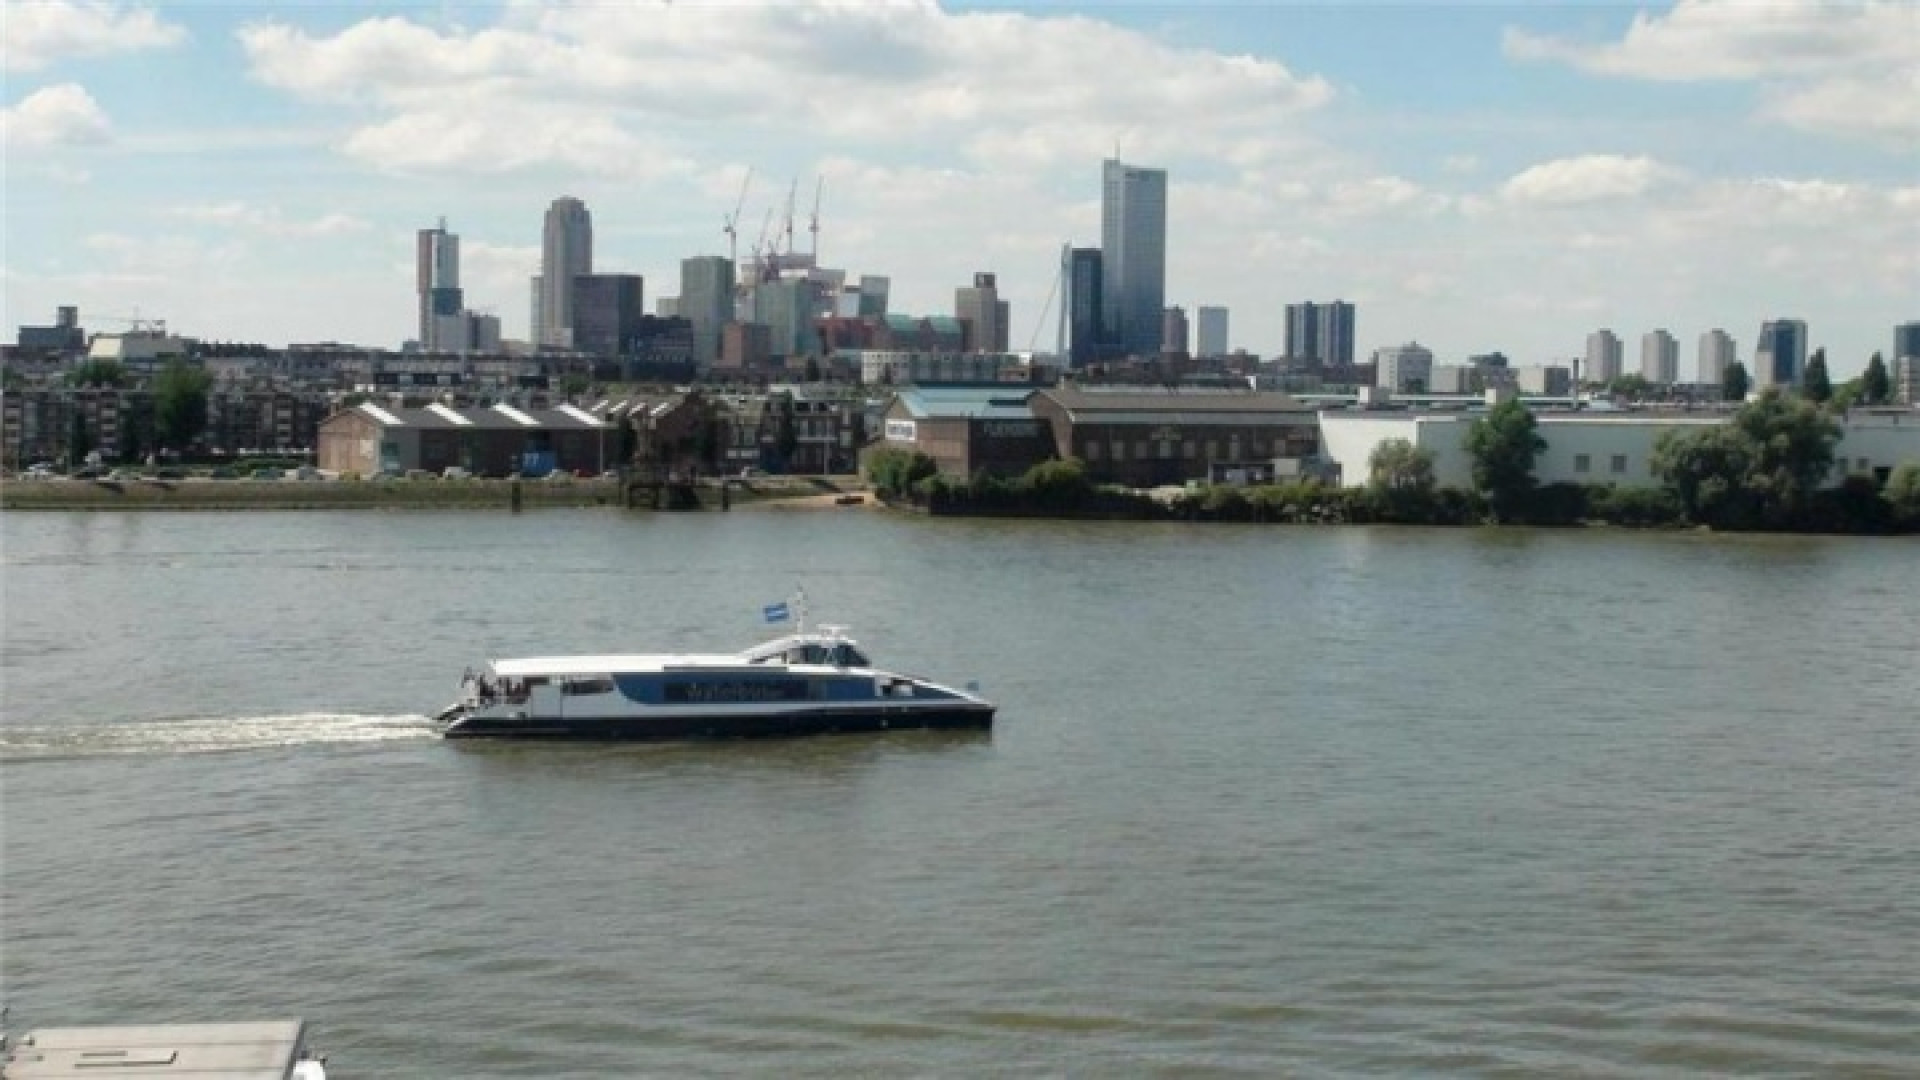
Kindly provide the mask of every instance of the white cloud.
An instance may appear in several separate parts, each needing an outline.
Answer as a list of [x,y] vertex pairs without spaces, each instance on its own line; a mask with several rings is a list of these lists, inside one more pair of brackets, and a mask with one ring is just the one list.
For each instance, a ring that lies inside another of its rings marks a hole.
[[0,136],[9,145],[32,146],[82,145],[102,143],[111,139],[111,126],[106,115],[89,93],[78,84],[64,83],[40,89],[27,96],[19,104],[0,111]]
[[507,170],[551,163],[644,175],[685,168],[687,154],[673,147],[703,139],[715,124],[781,135],[801,133],[824,153],[846,144],[884,140],[953,153],[952,132],[965,133],[960,150],[980,164],[1048,165],[1082,161],[1117,142],[1142,159],[1186,154],[1278,157],[1288,117],[1326,102],[1333,92],[1322,79],[1299,77],[1275,61],[1174,48],[1142,34],[1089,18],[945,12],[929,0],[876,3],[824,2],[805,4],[618,4],[558,2],[511,5],[499,25],[477,30],[440,30],[400,17],[369,18],[328,37],[278,23],[253,24],[238,33],[255,79],[310,101],[361,106],[378,117],[344,141],[342,150],[363,160],[414,168]]
[[96,56],[172,46],[186,38],[184,29],[164,21],[150,9],[100,0],[12,0],[4,6],[5,31],[0,36],[0,63],[9,71],[37,71],[68,57]]
[[279,208],[254,206],[243,202],[175,206],[170,213],[178,219],[217,227],[232,233],[253,234],[270,237],[321,237],[366,231],[370,226],[365,220],[344,213],[329,212],[307,220],[289,219]]
[[1718,80],[1753,81],[1763,88],[1762,116],[1801,130],[1882,140],[1909,150],[1920,133],[1920,21],[1910,0],[1883,0],[1854,4],[1832,4],[1809,0],[1680,0],[1667,14],[1637,14],[1621,41],[1606,43],[1568,41],[1509,28],[1502,39],[1506,55],[1519,60],[1559,62],[1602,75],[1674,82]]
[[1553,160],[1530,167],[1507,180],[1501,187],[1501,196],[1513,203],[1548,205],[1569,205],[1634,197],[1644,194],[1673,175],[1674,171],[1648,157],[1595,154]]

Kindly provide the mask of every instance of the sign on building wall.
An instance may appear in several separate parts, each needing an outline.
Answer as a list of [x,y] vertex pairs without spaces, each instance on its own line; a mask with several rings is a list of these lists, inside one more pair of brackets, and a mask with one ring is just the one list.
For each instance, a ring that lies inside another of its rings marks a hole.
[[888,441],[913,442],[917,440],[917,425],[915,421],[909,420],[887,420],[885,424],[885,437]]
[[987,439],[1029,439],[1037,436],[1040,423],[1036,420],[1010,420],[1008,421],[988,421],[984,423],[982,433]]

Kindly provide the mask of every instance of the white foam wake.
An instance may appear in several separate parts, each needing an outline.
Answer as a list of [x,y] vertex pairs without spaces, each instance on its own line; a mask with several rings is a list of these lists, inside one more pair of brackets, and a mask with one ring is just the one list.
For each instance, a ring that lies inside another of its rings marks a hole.
[[105,755],[227,752],[319,744],[365,743],[430,738],[439,733],[428,717],[418,714],[378,715],[311,712],[279,715],[195,716],[109,722],[78,721],[58,724],[18,724],[10,722],[0,729],[0,759],[38,758]]

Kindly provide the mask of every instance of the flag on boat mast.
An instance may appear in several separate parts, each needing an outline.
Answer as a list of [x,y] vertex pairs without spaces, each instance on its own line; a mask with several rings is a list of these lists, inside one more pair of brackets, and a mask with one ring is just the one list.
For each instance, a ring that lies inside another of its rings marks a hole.
[[790,615],[788,603],[784,602],[767,605],[762,609],[766,623],[776,623],[788,621]]

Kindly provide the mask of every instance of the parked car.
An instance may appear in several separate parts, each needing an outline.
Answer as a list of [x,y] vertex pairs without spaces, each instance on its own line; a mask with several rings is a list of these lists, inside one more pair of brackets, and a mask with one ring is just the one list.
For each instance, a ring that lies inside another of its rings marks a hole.
[[459,466],[449,466],[442,473],[443,478],[449,480],[461,480],[473,478],[473,474],[469,469]]

